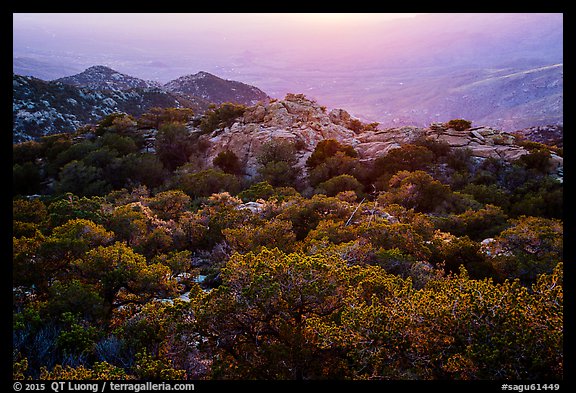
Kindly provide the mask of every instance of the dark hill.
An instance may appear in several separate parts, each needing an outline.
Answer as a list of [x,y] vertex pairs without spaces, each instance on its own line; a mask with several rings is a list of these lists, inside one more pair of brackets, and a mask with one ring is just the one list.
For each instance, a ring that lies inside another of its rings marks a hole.
[[227,102],[231,102],[248,105],[252,105],[258,102],[270,98],[263,91],[253,86],[236,81],[222,79],[212,74],[205,72],[198,72],[197,74],[184,76],[169,82],[163,86],[167,91],[186,94],[203,98],[217,104]]
[[197,112],[205,110],[209,106],[207,101],[186,97],[182,97],[158,88],[143,88],[120,91],[95,91],[58,82],[49,82],[31,77],[26,77],[13,74],[13,143],[36,139],[45,135],[66,132],[73,132],[81,125],[97,122],[103,117],[114,112],[124,112],[135,116],[139,116],[153,107],[190,107]]

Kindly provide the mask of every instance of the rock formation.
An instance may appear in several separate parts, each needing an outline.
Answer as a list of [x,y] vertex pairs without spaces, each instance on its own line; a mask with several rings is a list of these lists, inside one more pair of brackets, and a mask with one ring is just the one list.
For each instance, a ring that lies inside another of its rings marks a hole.
[[[301,94],[287,94],[284,100],[273,100],[269,102],[261,102],[251,107],[230,127],[202,136],[208,146],[205,158],[207,166],[222,151],[229,150],[235,153],[246,165],[248,175],[253,176],[256,172],[256,158],[262,145],[271,140],[277,138],[293,141],[299,146],[298,166],[305,169],[305,163],[317,144],[324,139],[334,139],[354,147],[358,153],[361,160],[372,160],[404,144],[411,143],[422,137],[448,143],[452,148],[469,148],[473,156],[481,159],[492,157],[510,161],[529,153],[526,149],[516,144],[516,136],[510,133],[487,127],[476,127],[460,131],[445,127],[443,124],[433,124],[427,128],[408,126],[355,133],[351,128],[353,117],[343,109],[334,109],[329,112],[323,107]],[[562,170],[563,158],[552,154],[553,171]]]
[[240,119],[229,128],[214,131],[210,134],[201,136],[208,142],[209,146],[205,159],[208,164],[221,152],[227,150],[233,151],[246,165],[248,175],[255,175],[257,166],[256,159],[262,145],[275,138],[293,141],[303,148],[299,150],[298,165],[303,168],[306,161],[313,151],[318,142],[324,139],[336,139],[355,146],[360,143],[354,132],[345,126],[347,120],[349,116],[345,111],[339,110],[326,113],[325,109],[314,102],[299,94],[288,94],[284,100],[259,103],[249,108]]

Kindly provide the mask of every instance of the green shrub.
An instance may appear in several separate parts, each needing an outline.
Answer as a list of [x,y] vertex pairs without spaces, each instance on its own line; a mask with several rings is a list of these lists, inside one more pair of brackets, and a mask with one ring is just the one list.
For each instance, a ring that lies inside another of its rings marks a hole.
[[237,118],[243,115],[246,109],[245,105],[230,103],[224,103],[219,106],[209,109],[204,115],[200,123],[200,128],[203,133],[209,133],[214,131],[217,129],[221,129],[231,126]]
[[363,186],[357,179],[350,175],[346,174],[342,174],[334,177],[324,182],[320,183],[316,189],[316,193],[323,194],[330,196],[335,196],[341,192],[350,190],[356,192],[357,196],[361,194],[363,190]]
[[443,124],[447,128],[451,128],[457,131],[463,131],[470,128],[471,128],[472,122],[467,120],[461,119],[453,119]]
[[337,152],[341,152],[350,157],[357,157],[358,155],[352,146],[341,143],[334,139],[326,139],[319,142],[316,146],[314,151],[311,156],[307,159],[306,164],[307,167],[313,168],[319,165],[324,162],[330,157],[334,156]]
[[238,175],[242,173],[244,168],[237,155],[233,152],[229,150],[224,150],[215,157],[213,161],[213,165],[218,167],[226,173]]

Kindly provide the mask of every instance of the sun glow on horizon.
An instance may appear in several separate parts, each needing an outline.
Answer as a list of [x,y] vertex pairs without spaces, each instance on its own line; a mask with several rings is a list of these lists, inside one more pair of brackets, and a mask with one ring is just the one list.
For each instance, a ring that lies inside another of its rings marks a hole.
[[309,24],[336,25],[365,23],[386,22],[403,18],[410,18],[419,15],[423,15],[420,13],[295,13],[291,14],[270,14],[271,18],[285,16],[289,20],[293,20],[304,23]]
[[314,18],[321,20],[333,21],[356,20],[363,20],[367,19],[376,20],[391,20],[400,18],[413,17],[421,14],[415,13],[302,13],[298,15]]

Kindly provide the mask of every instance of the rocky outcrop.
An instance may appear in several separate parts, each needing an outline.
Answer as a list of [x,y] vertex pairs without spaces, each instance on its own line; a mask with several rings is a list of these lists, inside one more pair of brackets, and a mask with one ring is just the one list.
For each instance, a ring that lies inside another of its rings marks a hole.
[[[208,164],[222,151],[231,149],[245,164],[250,176],[256,173],[256,158],[262,145],[275,138],[290,140],[297,144],[299,153],[298,166],[305,170],[305,163],[317,144],[324,139],[334,139],[354,147],[358,153],[361,160],[372,160],[394,149],[423,137],[446,143],[455,148],[468,148],[473,156],[481,159],[492,157],[510,161],[529,153],[526,149],[516,144],[516,136],[510,133],[488,127],[476,127],[461,131],[446,127],[442,124],[433,124],[427,128],[409,126],[356,133],[351,128],[351,122],[355,119],[343,109],[335,109],[327,112],[325,108],[301,94],[288,94],[284,100],[273,100],[269,102],[261,102],[249,108],[231,127],[202,136],[208,146],[205,159]],[[554,172],[562,168],[562,157],[553,155]]]
[[473,156],[484,158],[492,157],[499,158],[509,161],[514,160],[528,153],[524,148],[515,144],[516,138],[510,133],[498,130],[488,127],[478,127],[460,131],[452,129],[444,129],[440,127],[440,132],[437,127],[434,131],[427,132],[426,136],[435,140],[447,143],[453,147],[465,148],[470,149]]
[[[355,146],[360,143],[354,132],[344,126],[347,115],[343,111],[326,113],[325,109],[313,101],[299,94],[288,94],[283,101],[261,102],[249,108],[240,119],[230,127],[223,130],[217,130],[210,134],[202,136],[209,146],[205,159],[208,164],[222,151],[229,150],[234,152],[246,165],[248,175],[255,175],[257,166],[256,159],[263,144],[274,139],[282,139],[292,141],[299,147],[298,166],[304,168],[307,159],[313,151],[318,142],[324,139],[336,139]],[[339,119],[340,124],[335,123],[332,119]]]
[[358,136],[359,143],[354,147],[358,152],[361,159],[369,160],[388,153],[391,150],[412,142],[426,134],[426,129],[413,126],[405,126],[403,127],[386,129],[363,133]]

